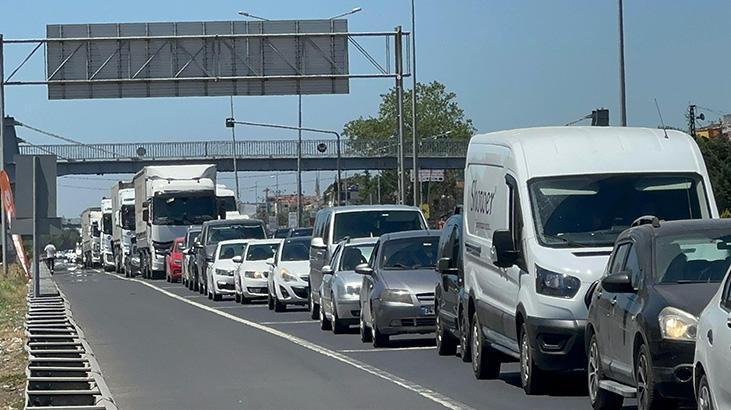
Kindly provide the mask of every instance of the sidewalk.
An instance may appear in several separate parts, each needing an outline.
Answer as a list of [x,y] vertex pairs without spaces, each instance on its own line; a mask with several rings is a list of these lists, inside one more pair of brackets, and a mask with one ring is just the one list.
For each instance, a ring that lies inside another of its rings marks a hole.
[[59,294],[58,288],[53,280],[49,270],[47,266],[44,261],[40,261],[39,265],[40,269],[40,297],[54,296],[58,296]]

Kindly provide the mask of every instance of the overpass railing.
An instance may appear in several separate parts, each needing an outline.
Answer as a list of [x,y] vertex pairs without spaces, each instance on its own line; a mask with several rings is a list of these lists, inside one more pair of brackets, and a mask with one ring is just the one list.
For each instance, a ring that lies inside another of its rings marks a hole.
[[[127,143],[35,145],[20,144],[19,149],[21,155],[39,155],[52,154],[57,156],[60,162],[79,161],[127,161],[165,159],[173,160],[184,159],[205,159],[230,158],[236,153],[237,158],[297,158],[297,142],[292,140],[250,140],[236,142],[235,150],[232,141],[153,142]],[[346,158],[396,157],[398,145],[395,139],[386,139],[375,141],[344,140],[341,143],[341,157]],[[466,156],[468,140],[430,140],[421,141],[419,152],[421,157],[454,158]],[[337,154],[337,143],[336,139],[311,140],[302,140],[302,157],[307,158],[335,158]],[[405,155],[411,156],[411,142],[407,140]]]

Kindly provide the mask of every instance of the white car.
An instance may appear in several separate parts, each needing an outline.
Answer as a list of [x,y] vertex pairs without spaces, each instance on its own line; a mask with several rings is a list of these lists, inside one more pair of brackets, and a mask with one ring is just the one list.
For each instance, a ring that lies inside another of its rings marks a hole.
[[697,329],[697,338],[695,348],[694,383],[699,410],[720,410],[731,409],[731,336],[731,273],[728,273],[721,287],[700,316]]
[[246,240],[237,239],[218,242],[214,255],[214,260],[210,264],[208,272],[212,274],[207,275],[207,282],[208,298],[217,301],[221,300],[223,295],[234,295],[234,274],[237,268],[237,264],[233,260],[235,256],[241,255],[247,242]]
[[329,264],[322,267],[323,278],[319,293],[320,297],[319,303],[320,309],[320,326],[322,330],[331,330],[336,334],[345,333],[351,325],[358,324],[360,316],[360,291],[363,279],[361,275],[355,272],[355,266],[368,262],[378,238],[362,238],[342,241],[337,247]]
[[309,298],[309,275],[310,271],[309,256],[310,237],[294,237],[283,240],[278,249],[275,257],[267,261],[271,267],[271,272],[268,276],[268,308],[280,313],[285,310],[287,305],[293,304],[298,305],[307,305]]
[[253,299],[262,298],[266,298],[268,294],[268,284],[267,277],[271,266],[267,264],[267,259],[273,259],[282,241],[281,239],[270,239],[268,240],[253,240],[248,242],[241,255],[234,257],[233,261],[238,264],[234,278],[236,302],[247,304]]

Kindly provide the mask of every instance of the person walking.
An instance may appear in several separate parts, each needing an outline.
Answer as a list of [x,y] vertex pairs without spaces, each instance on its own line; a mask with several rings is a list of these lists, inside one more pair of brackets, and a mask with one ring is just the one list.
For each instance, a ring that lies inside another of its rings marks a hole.
[[44,251],[46,254],[45,260],[51,275],[55,274],[54,273],[55,261],[56,247],[52,244],[50,243],[45,246]]

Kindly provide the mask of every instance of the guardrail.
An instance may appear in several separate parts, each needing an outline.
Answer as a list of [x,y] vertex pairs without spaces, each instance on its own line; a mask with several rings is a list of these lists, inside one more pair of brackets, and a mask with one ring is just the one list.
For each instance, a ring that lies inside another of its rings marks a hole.
[[[297,142],[292,140],[250,140],[236,142],[235,150],[232,141],[219,141],[115,143],[75,145],[71,144],[47,145],[19,145],[19,152],[24,155],[39,155],[52,154],[57,156],[60,162],[83,161],[102,161],[107,160],[127,161],[161,159],[203,159],[230,158],[236,153],[236,158],[297,158]],[[355,140],[341,140],[341,158],[396,157],[398,144],[395,139],[386,139],[375,142],[366,142]],[[419,155],[425,157],[465,157],[467,148],[468,140],[425,140],[420,143]],[[311,140],[302,140],[302,157],[307,158],[335,158],[337,154],[337,143],[336,139]],[[405,155],[411,156],[411,142],[407,141]]]

